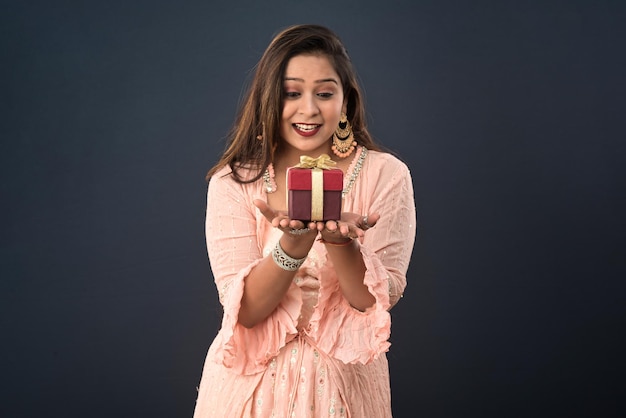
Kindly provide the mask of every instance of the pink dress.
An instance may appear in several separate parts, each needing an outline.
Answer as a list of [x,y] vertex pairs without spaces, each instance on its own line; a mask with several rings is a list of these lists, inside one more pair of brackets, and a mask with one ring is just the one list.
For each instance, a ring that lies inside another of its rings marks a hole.
[[230,168],[224,168],[211,179],[208,191],[206,234],[210,262],[224,312],[220,331],[210,347],[204,367],[194,414],[194,418],[255,417],[330,417],[383,418],[391,416],[391,400],[387,359],[391,322],[389,310],[400,298],[406,285],[406,275],[415,237],[415,210],[411,178],[407,166],[389,154],[359,148],[345,177],[343,211],[363,214],[376,212],[382,215],[376,226],[367,231],[359,246],[366,266],[364,282],[377,302],[364,313],[352,308],[341,294],[335,272],[323,244],[316,241],[306,261],[297,272],[284,299],[268,318],[250,330],[237,323],[245,277],[261,259],[269,254],[282,232],[272,227],[252,203],[254,198],[264,198],[263,180],[249,184],[238,184],[228,175]]

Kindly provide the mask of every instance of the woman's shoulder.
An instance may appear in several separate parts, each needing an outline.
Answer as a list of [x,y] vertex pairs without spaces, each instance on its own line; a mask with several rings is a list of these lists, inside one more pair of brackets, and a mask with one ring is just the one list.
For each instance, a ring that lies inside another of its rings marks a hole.
[[[235,175],[231,166],[227,164],[222,167],[215,172],[209,181],[218,182],[236,182]],[[257,172],[250,167],[239,164],[235,166],[238,177],[244,181],[253,179]]]
[[383,171],[390,171],[395,172],[399,170],[404,171],[408,171],[408,167],[406,163],[396,156],[389,152],[381,151],[368,150],[368,152],[366,160],[371,170],[372,169],[377,169]]

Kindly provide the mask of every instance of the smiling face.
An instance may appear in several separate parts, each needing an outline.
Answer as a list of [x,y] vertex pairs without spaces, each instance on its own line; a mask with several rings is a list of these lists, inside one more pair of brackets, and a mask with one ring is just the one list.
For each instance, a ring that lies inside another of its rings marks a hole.
[[343,90],[340,78],[326,56],[322,55],[296,55],[289,60],[285,71],[284,86],[284,97],[280,131],[281,137],[284,141],[284,149],[290,160],[303,154],[313,157],[318,157],[321,153],[331,154],[331,137],[339,122],[342,111],[345,111]]

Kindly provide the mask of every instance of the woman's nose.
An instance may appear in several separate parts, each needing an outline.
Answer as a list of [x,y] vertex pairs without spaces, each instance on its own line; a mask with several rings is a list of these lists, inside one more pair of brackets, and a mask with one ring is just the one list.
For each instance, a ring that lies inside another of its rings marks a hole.
[[310,116],[311,115],[316,115],[319,111],[314,95],[310,94],[304,94],[301,98],[299,105],[299,112],[304,115]]

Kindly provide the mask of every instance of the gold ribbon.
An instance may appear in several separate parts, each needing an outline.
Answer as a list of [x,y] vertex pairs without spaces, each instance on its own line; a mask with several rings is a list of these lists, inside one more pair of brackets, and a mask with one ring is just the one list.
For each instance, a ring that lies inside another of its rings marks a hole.
[[311,220],[316,221],[323,219],[324,191],[324,187],[323,170],[318,168],[313,168],[311,174],[312,189],[311,190]]
[[304,155],[300,156],[300,163],[294,167],[301,168],[309,168],[330,169],[335,167],[336,162],[331,159],[329,155],[323,154],[316,158],[309,157]]
[[324,187],[323,170],[332,168],[337,164],[327,154],[323,154],[318,157],[314,158],[307,156],[300,156],[300,163],[294,167],[301,168],[312,169],[311,176],[311,183],[312,187],[311,192],[311,221],[318,221],[323,219],[324,193]]

